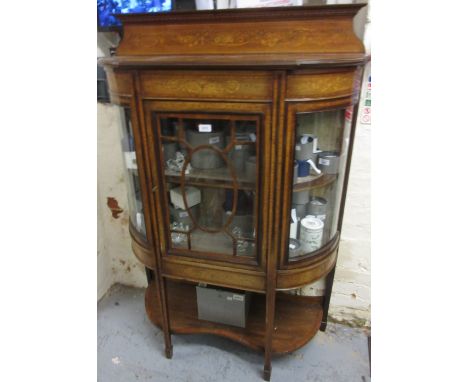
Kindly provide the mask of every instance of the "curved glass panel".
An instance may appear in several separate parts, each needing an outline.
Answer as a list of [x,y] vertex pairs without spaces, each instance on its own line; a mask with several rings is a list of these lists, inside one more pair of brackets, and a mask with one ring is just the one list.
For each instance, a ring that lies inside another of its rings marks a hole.
[[310,113],[301,113],[296,115],[296,132],[294,145],[293,182],[291,204],[291,220],[289,240],[289,260],[293,261],[312,255],[330,241],[336,233],[337,229],[343,183],[345,172],[352,116],[352,108],[345,109]]
[[120,107],[121,117],[121,125],[120,132],[125,171],[124,172],[124,177],[127,185],[127,189],[129,213],[131,223],[142,236],[146,239],[146,232],[143,208],[140,182],[139,178],[134,139],[130,115],[130,108],[126,107]]
[[257,207],[257,139],[259,122],[258,118],[238,115],[168,114],[153,113],[153,119],[155,136],[160,144],[155,148],[163,169],[167,208],[169,213],[170,248],[207,254],[256,257]]

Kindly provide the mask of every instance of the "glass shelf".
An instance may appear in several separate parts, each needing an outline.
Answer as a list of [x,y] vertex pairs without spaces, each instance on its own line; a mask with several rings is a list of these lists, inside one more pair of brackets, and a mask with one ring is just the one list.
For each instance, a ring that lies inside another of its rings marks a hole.
[[294,184],[293,188],[293,192],[298,192],[306,190],[311,190],[315,188],[318,188],[326,186],[336,181],[338,176],[329,174],[322,174],[318,176],[307,176],[302,178],[298,182]]
[[[191,173],[185,175],[185,184],[189,185],[225,188],[234,188],[231,174],[228,168],[224,167],[223,168],[207,170],[203,169],[192,169]],[[256,186],[254,181],[247,178],[244,173],[237,178],[238,188],[241,189],[254,190]],[[181,174],[178,172],[166,169],[165,172],[167,182],[180,183],[182,178]]]

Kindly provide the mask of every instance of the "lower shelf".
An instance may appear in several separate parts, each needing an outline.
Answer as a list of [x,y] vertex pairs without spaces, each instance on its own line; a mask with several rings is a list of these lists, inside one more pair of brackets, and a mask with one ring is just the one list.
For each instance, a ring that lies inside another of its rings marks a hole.
[[[265,338],[265,295],[253,294],[246,328],[242,328],[200,320],[197,316],[197,305],[195,285],[179,282],[167,281],[167,288],[171,333],[188,334],[202,333],[222,336],[238,342],[257,351],[263,351]],[[319,329],[322,318],[322,308],[320,298],[312,297],[295,296],[278,292],[276,302],[276,311],[274,332],[272,342],[273,353],[278,354],[289,353],[303,346],[312,339]],[[145,303],[147,315],[155,325],[162,327],[161,314],[157,298],[157,285],[153,282],[148,286],[145,296]]]

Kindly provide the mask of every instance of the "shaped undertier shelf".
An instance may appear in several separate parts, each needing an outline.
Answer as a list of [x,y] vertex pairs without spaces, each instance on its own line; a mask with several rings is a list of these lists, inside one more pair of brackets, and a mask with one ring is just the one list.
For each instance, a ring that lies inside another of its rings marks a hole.
[[[265,340],[265,295],[253,292],[246,328],[241,328],[198,319],[196,292],[195,285],[181,282],[167,281],[167,288],[169,311],[169,315],[171,322],[171,333],[194,334],[198,333],[213,334],[231,339],[257,351],[263,351]],[[272,341],[272,351],[276,354],[284,354],[289,353],[303,346],[312,339],[319,329],[322,318],[322,312],[321,297],[313,297],[297,296],[279,292],[276,301],[275,326]],[[162,316],[159,308],[157,288],[156,283],[152,282],[147,288],[145,298],[146,311],[152,323],[162,328]]]

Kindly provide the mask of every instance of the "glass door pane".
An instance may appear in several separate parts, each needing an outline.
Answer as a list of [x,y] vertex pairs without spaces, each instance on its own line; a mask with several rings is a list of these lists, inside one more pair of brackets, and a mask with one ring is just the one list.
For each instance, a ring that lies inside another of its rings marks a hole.
[[339,213],[351,124],[352,108],[338,110],[309,113],[301,113],[296,115],[296,133],[294,145],[293,182],[291,204],[291,219],[289,245],[289,260],[297,260],[312,255],[330,241],[337,232]]
[[153,118],[156,140],[156,150],[163,168],[165,195],[167,205],[170,236],[170,247],[179,251],[199,252],[203,254],[256,257],[256,246],[258,194],[257,177],[258,172],[257,157],[259,118],[254,116],[199,114],[164,114],[154,113]]
[[130,108],[126,107],[121,107],[121,125],[120,132],[124,163],[125,170],[124,175],[126,181],[130,221],[134,228],[146,239],[146,232],[143,208],[141,189],[136,156],[134,137],[131,121]]

